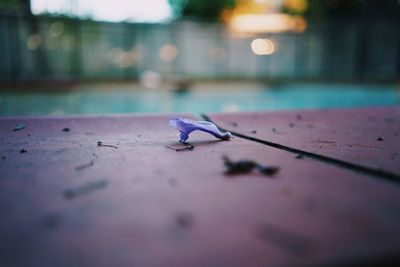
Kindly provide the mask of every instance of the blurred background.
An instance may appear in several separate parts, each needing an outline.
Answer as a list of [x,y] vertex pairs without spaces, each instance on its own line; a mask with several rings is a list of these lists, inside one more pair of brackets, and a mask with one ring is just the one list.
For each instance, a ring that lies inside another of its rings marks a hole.
[[220,112],[397,105],[400,103],[400,0],[145,0],[0,0],[0,115],[99,114],[141,112]]

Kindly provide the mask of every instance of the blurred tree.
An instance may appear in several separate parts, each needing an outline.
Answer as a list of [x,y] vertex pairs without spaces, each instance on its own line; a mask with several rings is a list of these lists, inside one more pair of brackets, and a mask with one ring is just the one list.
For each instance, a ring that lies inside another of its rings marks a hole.
[[18,0],[0,0],[0,7],[2,8],[6,8],[13,7],[11,8],[17,7],[20,3],[20,1]]
[[206,21],[216,21],[221,19],[222,12],[227,9],[232,9],[235,5],[236,0],[168,0],[176,17],[186,17],[195,18]]
[[361,0],[283,0],[283,6],[282,11],[289,14],[294,15],[302,15],[311,20],[326,19],[333,16],[342,16],[353,15],[357,13],[361,8],[363,1]]
[[[400,5],[398,0],[382,0],[378,1],[374,0],[282,0],[282,12],[292,15],[299,15],[304,16],[310,20],[315,20],[350,17],[352,18],[364,15],[365,9],[368,9],[383,16],[387,14],[398,14]],[[168,0],[176,17],[188,17],[211,21],[219,20],[223,11],[230,10],[237,6],[256,6],[261,1],[253,0]]]
[[17,1],[19,2],[22,8],[24,13],[25,13],[25,15],[29,16],[33,16],[32,10],[31,7],[31,1],[29,0],[21,0]]
[[366,12],[375,17],[382,16],[380,17],[393,16],[391,17],[398,15],[400,8],[400,2],[397,0],[382,0],[378,1],[374,0],[283,0],[282,12],[294,15],[302,15],[311,20],[338,18],[352,18],[364,16]]
[[305,12],[308,8],[308,1],[306,0],[286,0],[284,1],[283,2],[283,9],[287,11],[287,13],[289,13],[295,15],[301,15],[305,13]]
[[3,8],[9,8],[18,9],[21,14],[26,15],[28,14],[32,15],[30,0],[0,0],[0,7]]

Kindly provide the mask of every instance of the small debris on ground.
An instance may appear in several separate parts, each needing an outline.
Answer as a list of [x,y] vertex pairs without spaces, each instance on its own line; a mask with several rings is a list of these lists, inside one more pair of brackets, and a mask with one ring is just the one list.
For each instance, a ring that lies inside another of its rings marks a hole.
[[377,141],[383,141],[385,139],[383,137],[379,137],[378,136]]
[[231,123],[233,127],[237,127],[238,125],[238,123],[234,122]]
[[313,212],[316,208],[317,204],[315,199],[312,197],[307,198],[304,202],[304,207],[307,212]]
[[1,158],[3,160],[7,159],[6,158],[6,155],[2,155]]
[[384,122],[385,121],[387,123],[394,123],[395,122],[395,118],[385,118]]
[[81,170],[85,169],[94,165],[94,161],[92,159],[89,163],[76,166],[75,169],[76,170],[78,171]]
[[64,190],[63,194],[66,199],[72,199],[83,194],[87,193],[103,188],[107,186],[107,181],[105,180],[101,180],[97,181],[89,182],[80,186],[73,188]]
[[49,229],[54,229],[58,228],[61,224],[61,222],[62,220],[60,215],[56,213],[52,213],[45,215],[42,220],[44,226]]
[[186,146],[182,147],[178,145],[179,146],[174,146],[166,145],[166,148],[177,151],[177,152],[182,151],[192,151],[194,148],[195,147],[191,144],[187,142],[182,142],[180,143]]
[[22,149],[19,151],[22,155],[22,153],[27,153],[28,151],[24,149]]
[[168,179],[168,181],[169,185],[174,187],[175,186],[177,185],[177,180],[175,178],[172,178]]
[[118,149],[118,147],[113,145],[105,144],[104,144],[100,141],[98,141],[97,144],[99,146],[107,147],[111,147],[117,149]]
[[70,130],[70,128],[66,127],[61,130],[64,132],[69,132]]
[[258,132],[255,130],[253,130],[249,133],[256,134]]
[[332,145],[336,145],[336,142],[335,141],[325,140],[317,140],[315,141],[311,141],[311,143],[327,144]]
[[179,227],[187,229],[192,227],[194,224],[194,217],[192,213],[187,211],[179,213],[178,213],[175,218],[175,220],[177,224]]
[[289,123],[289,127],[292,128],[294,127],[294,123]]
[[312,251],[314,246],[315,241],[307,236],[300,233],[290,231],[280,227],[280,226],[269,223],[262,223],[256,227],[254,234],[255,234],[255,237],[263,241],[276,246],[288,252],[295,256],[299,256],[300,257],[309,255]]
[[297,120],[302,120],[302,116],[299,114],[297,114],[296,117]]
[[20,125],[16,125],[13,129],[13,131],[18,131],[22,130],[26,128],[26,125],[24,124],[18,124]]
[[284,133],[279,131],[275,128],[272,128],[272,132],[276,133],[277,134],[282,134]]
[[227,157],[228,156],[223,156],[224,163],[227,169],[225,172],[226,175],[230,175],[247,174],[252,172],[256,170],[260,173],[267,176],[272,176],[276,174],[280,169],[279,167],[275,166],[264,166],[254,161],[250,160],[242,160],[235,162],[234,162]]

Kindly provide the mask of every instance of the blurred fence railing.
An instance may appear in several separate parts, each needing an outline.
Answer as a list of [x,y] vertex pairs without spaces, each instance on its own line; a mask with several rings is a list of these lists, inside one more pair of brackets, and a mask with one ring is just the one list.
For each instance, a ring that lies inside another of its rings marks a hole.
[[[0,81],[9,81],[56,79],[136,79],[141,72],[148,70],[156,71],[164,75],[181,75],[190,79],[216,79],[251,78],[270,79],[274,78],[347,79],[371,79],[394,80],[400,76],[400,28],[397,21],[377,21],[367,27],[350,21],[334,21],[318,26],[310,27],[306,32],[299,34],[292,33],[272,34],[242,38],[232,37],[228,30],[221,25],[186,22],[167,24],[149,24],[111,23],[76,20],[67,18],[37,17],[33,20],[19,16],[3,15],[0,19]],[[267,56],[257,56],[252,52],[250,44],[254,38],[270,38],[275,43],[275,53]]]

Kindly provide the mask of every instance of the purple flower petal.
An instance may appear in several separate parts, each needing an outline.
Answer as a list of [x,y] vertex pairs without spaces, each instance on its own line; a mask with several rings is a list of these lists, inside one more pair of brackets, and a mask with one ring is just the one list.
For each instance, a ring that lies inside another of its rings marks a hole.
[[193,131],[198,130],[209,133],[210,134],[222,140],[228,140],[231,138],[232,134],[229,132],[221,132],[217,127],[217,126],[210,122],[204,121],[195,121],[183,118],[177,117],[169,119],[169,125],[174,128],[178,130],[180,133],[180,141],[185,143],[188,138],[189,138],[189,134]]

